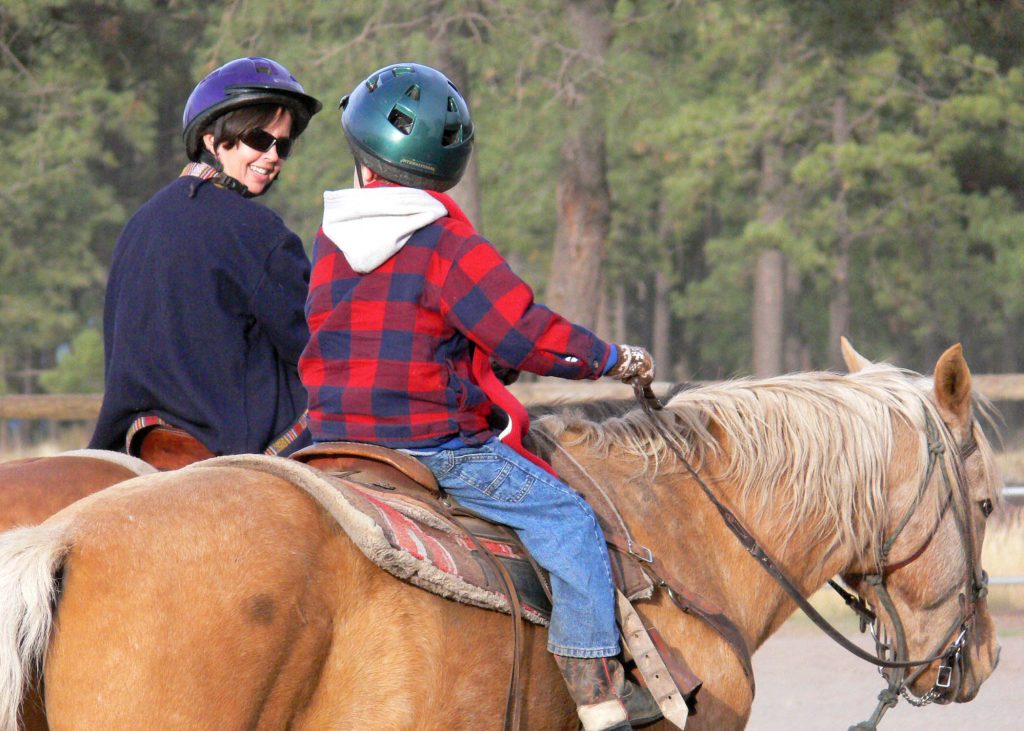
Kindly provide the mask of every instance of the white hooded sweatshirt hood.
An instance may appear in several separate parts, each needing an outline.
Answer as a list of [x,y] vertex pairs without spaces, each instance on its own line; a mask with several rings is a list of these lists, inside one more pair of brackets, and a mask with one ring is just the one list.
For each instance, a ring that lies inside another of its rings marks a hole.
[[378,187],[374,188],[355,188],[324,192],[323,231],[343,254],[351,267],[360,274],[371,272],[389,259],[402,248],[414,232],[447,215],[447,210],[443,204],[423,190],[401,187]]

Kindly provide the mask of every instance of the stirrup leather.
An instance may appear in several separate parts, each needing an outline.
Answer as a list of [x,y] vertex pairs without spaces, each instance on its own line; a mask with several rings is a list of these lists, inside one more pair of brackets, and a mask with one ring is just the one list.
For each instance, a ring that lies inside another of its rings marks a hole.
[[[685,728],[690,711],[683,693],[678,686],[639,615],[624,594],[616,589],[616,607],[621,634],[624,646],[624,655],[632,658],[636,664],[639,671],[666,719],[681,730]],[[698,681],[697,688],[690,692],[695,695],[700,686]]]

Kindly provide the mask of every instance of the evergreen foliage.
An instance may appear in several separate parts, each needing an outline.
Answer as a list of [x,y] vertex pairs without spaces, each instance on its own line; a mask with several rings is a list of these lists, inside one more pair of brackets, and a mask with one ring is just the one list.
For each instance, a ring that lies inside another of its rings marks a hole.
[[[208,3],[195,0],[2,0],[0,11],[0,129],[9,171],[0,196],[0,390],[22,390],[26,374],[51,371],[36,388],[95,389],[102,363],[78,354],[95,346],[107,267],[117,234],[129,215],[181,169],[180,114],[187,95],[198,78],[231,58],[249,54],[276,57],[324,104],[266,200],[308,242],[319,225],[323,191],[350,185],[352,165],[339,125],[337,101],[368,73],[390,61],[456,58],[464,64],[477,132],[483,230],[543,296],[555,234],[559,148],[566,129],[580,123],[567,100],[584,85],[603,91],[603,102],[586,108],[606,130],[611,225],[603,276],[603,336],[653,346],[652,314],[662,305],[671,318],[671,363],[658,363],[664,377],[716,378],[751,372],[751,319],[756,261],[766,249],[783,252],[787,269],[787,343],[804,367],[834,367],[830,327],[841,321],[860,351],[920,369],[952,342],[964,342],[976,372],[1024,370],[1019,334],[1024,323],[1024,16],[1019,2],[932,0],[659,0],[620,0],[614,5],[612,45],[603,59],[588,59],[560,4],[551,0],[435,0],[426,4],[381,0]],[[762,177],[766,154],[777,164],[777,186],[766,194]],[[762,215],[769,203],[782,213],[777,219]],[[847,320],[834,319],[847,297]],[[69,342],[73,356],[55,362]]]

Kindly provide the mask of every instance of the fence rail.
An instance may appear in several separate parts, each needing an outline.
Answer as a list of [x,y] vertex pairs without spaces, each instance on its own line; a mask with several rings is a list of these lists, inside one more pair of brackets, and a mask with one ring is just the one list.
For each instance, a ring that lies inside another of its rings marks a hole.
[[989,579],[989,585],[1019,585],[1024,584],[1024,576],[991,576]]
[[102,401],[102,394],[45,394],[33,394],[31,395],[8,395],[0,396],[0,420],[20,419],[27,420],[91,420],[97,418]]
[[[79,394],[71,395],[49,394],[0,395],[0,420],[17,419],[92,420],[98,415],[102,399],[102,394]],[[627,399],[632,397],[632,390],[623,384],[607,381],[579,381],[569,383],[552,378],[543,381],[515,383],[510,389],[526,405],[558,402],[573,402],[597,399]],[[1024,374],[979,374],[972,376],[972,384],[981,394],[993,401],[1024,401]],[[655,391],[662,394],[671,384],[655,383]]]
[[[96,419],[103,399],[101,394],[77,395],[0,395],[0,420],[35,420],[84,421]],[[524,404],[529,405],[557,402],[572,402],[599,399],[627,399],[632,397],[632,390],[623,384],[610,382],[573,382],[569,388],[561,382],[514,383],[511,389]],[[978,391],[993,401],[1006,400],[1024,400],[1024,374],[1000,374],[996,375],[976,375],[971,379]],[[1024,585],[1024,575],[1018,576],[992,576],[989,582],[994,585]],[[1011,500],[1024,500],[1024,486],[1007,486],[1002,493],[1005,498]],[[662,394],[669,384],[655,384],[655,391]]]

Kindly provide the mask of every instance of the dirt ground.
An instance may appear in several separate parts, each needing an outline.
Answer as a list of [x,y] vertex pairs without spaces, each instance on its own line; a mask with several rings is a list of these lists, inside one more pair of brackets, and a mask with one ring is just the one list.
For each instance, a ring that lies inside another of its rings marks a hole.
[[[749,731],[844,731],[856,723],[869,719],[885,683],[874,668],[851,655],[827,638],[807,620],[792,619],[754,655],[753,662],[757,687]],[[1002,651],[999,666],[971,703],[915,708],[903,700],[886,714],[879,726],[880,731],[1017,731],[1024,728],[1024,617],[1007,615],[995,618]]]

